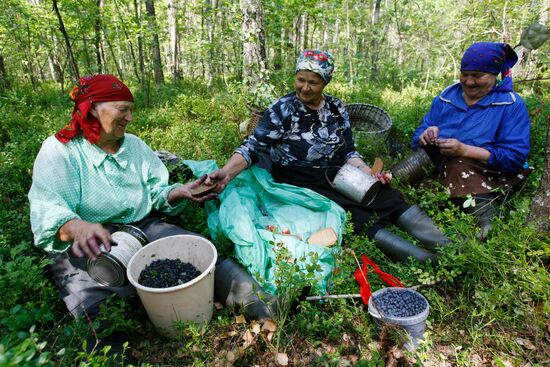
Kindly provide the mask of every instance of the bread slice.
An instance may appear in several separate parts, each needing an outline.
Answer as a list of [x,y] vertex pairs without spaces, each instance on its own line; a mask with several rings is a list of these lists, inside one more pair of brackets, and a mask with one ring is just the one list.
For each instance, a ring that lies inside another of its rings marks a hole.
[[338,242],[338,238],[336,233],[331,227],[327,227],[311,234],[307,241],[308,244],[312,244],[329,247],[334,245]]

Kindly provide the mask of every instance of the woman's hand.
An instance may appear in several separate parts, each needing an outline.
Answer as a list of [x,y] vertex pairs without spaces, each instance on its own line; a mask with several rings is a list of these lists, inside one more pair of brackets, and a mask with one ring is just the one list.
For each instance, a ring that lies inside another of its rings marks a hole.
[[74,219],[64,224],[59,231],[59,236],[62,241],[68,242],[72,241],[71,249],[73,254],[78,257],[82,257],[85,256],[95,261],[97,257],[101,255],[100,244],[104,245],[106,251],[111,251],[111,245],[115,244],[112,240],[110,232],[100,224],[96,223],[92,223]]
[[457,139],[451,138],[449,139],[438,139],[435,144],[440,148],[440,153],[445,156],[458,157],[465,157],[468,151],[468,146]]
[[231,180],[244,170],[247,168],[247,162],[242,155],[238,153],[234,153],[222,168],[214,171],[209,174],[206,180],[206,184],[211,185],[216,185],[216,192],[220,193],[224,190]]
[[197,180],[183,185],[175,188],[169,193],[168,198],[168,202],[171,204],[182,199],[186,199],[200,203],[206,201],[217,198],[217,193],[210,193],[205,195],[197,196],[199,195],[194,196],[193,191],[203,184],[208,184],[206,181],[208,177],[206,173]]
[[214,171],[209,174],[206,183],[210,185],[216,185],[216,192],[220,193],[224,190],[227,185],[231,180],[231,178],[229,174],[222,168]]
[[436,126],[430,126],[421,134],[419,138],[419,142],[421,146],[431,145],[435,144],[439,136],[439,128]]
[[391,181],[393,177],[391,173],[383,171],[384,172],[376,173],[372,174],[373,178],[374,177],[383,184],[389,184]]

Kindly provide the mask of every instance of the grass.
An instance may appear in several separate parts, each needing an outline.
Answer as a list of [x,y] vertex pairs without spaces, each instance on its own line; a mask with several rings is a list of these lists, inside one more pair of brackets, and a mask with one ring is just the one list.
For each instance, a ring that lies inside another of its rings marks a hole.
[[[115,329],[127,330],[130,334],[129,343],[135,357],[144,365],[204,366],[219,365],[274,365],[278,352],[285,352],[291,365],[380,366],[396,361],[404,365],[417,365],[490,366],[543,366],[549,363],[548,306],[550,277],[548,271],[550,247],[548,234],[538,232],[526,222],[530,202],[543,174],[536,169],[520,191],[508,199],[486,243],[479,243],[473,238],[474,222],[450,204],[443,189],[435,183],[401,188],[406,198],[424,208],[456,242],[437,269],[415,263],[393,264],[365,238],[347,234],[344,247],[358,254],[366,254],[408,286],[417,285],[430,302],[431,310],[427,325],[427,341],[415,356],[401,356],[396,347],[398,337],[393,330],[377,330],[360,299],[333,300],[322,302],[300,302],[291,310],[276,347],[267,330],[258,332],[253,324],[236,323],[234,314],[227,309],[216,310],[209,326],[178,325],[179,337],[175,340],[164,339],[155,332],[137,298],[115,301],[102,316]],[[31,181],[32,163],[43,139],[68,122],[71,104],[52,87],[43,85],[39,94],[23,89],[0,96],[1,129],[0,164],[0,285],[4,295],[0,298],[0,366],[109,365],[101,350],[89,356],[78,352],[90,325],[74,322],[67,314],[47,273],[48,256],[33,246],[28,220],[28,205],[26,197]],[[168,150],[186,159],[215,159],[222,165],[239,143],[238,125],[248,114],[243,96],[218,87],[209,89],[199,83],[164,86],[156,90],[149,108],[142,108],[139,92],[134,120],[129,130],[143,138],[154,149]],[[333,83],[329,92],[349,102],[370,102],[384,108],[394,119],[392,137],[405,145],[441,85],[434,85],[428,92],[409,86],[402,91]],[[550,114],[549,95],[534,95],[525,89],[524,94],[532,115],[532,154],[529,162],[537,168],[542,166],[546,131]],[[356,293],[358,289],[352,274],[357,265],[349,251],[344,251],[337,259],[333,293]],[[206,217],[199,206],[192,205],[175,220],[189,230],[207,235]],[[363,152],[370,162],[379,154],[388,164],[394,161],[383,144],[365,147]],[[373,290],[385,286],[375,277],[370,278]],[[227,243],[218,243],[225,255],[231,251]]]

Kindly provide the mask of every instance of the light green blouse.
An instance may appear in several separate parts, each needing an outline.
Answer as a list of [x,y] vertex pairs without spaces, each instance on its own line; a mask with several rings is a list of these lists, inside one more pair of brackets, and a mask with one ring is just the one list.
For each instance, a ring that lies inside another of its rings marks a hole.
[[61,143],[53,135],[45,140],[34,163],[32,185],[29,192],[31,228],[34,234],[35,245],[49,252],[64,252],[71,244],[59,241],[57,234],[59,228],[69,220],[78,219],[96,223],[132,223],[145,218],[153,209],[169,214],[175,215],[183,209],[187,200],[182,200],[172,207],[167,201],[167,196],[172,189],[180,184],[168,185],[168,170],[153,151],[140,138],[126,133],[116,154],[108,154],[97,146],[91,144],[81,136],[73,139],[66,144]]

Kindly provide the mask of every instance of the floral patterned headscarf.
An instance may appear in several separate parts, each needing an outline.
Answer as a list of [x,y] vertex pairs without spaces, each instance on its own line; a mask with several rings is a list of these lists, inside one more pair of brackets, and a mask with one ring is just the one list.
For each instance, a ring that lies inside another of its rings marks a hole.
[[80,78],[78,82],[73,88],[69,96],[75,103],[71,119],[69,123],[62,129],[57,132],[55,136],[60,142],[66,143],[76,136],[81,132],[86,139],[92,144],[99,142],[101,127],[99,121],[91,115],[90,111],[94,102],[126,101],[133,102],[133,95],[126,85],[113,75],[105,74],[101,75],[87,76]]
[[334,68],[334,60],[331,54],[325,51],[307,49],[309,50],[304,50],[297,60],[296,68],[296,72],[303,70],[311,71],[319,75],[327,84],[331,81]]

